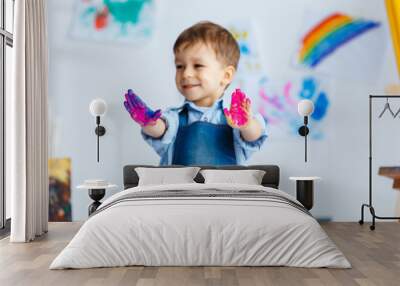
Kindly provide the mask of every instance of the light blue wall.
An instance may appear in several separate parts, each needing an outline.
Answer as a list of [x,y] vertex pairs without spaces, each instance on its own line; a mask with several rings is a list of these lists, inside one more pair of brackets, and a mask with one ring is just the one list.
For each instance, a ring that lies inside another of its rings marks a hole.
[[[159,159],[153,150],[141,139],[139,127],[131,121],[122,104],[124,89],[133,88],[152,106],[163,108],[179,103],[181,99],[174,84],[174,69],[172,53],[172,46],[177,35],[185,28],[200,20],[210,20],[222,24],[239,19],[251,18],[257,28],[264,66],[270,74],[291,76],[294,72],[287,64],[297,40],[298,27],[303,21],[304,9],[308,7],[325,11],[339,10],[351,14],[385,21],[384,1],[373,0],[333,1],[302,0],[264,1],[192,0],[188,1],[172,0],[157,1],[156,30],[153,38],[147,45],[135,46],[124,44],[102,44],[71,39],[68,34],[75,1],[69,0],[48,0],[49,57],[50,69],[49,85],[50,135],[50,157],[70,157],[72,161],[72,196],[73,220],[84,220],[87,216],[87,207],[90,203],[87,192],[74,188],[85,179],[102,178],[122,186],[122,169],[124,165],[142,163],[157,164]],[[377,74],[377,83],[331,80],[330,85],[331,108],[323,126],[325,140],[309,142],[309,163],[304,163],[303,138],[291,136],[275,138],[273,133],[262,150],[251,159],[249,164],[278,164],[281,168],[281,188],[294,195],[294,182],[288,180],[288,176],[310,175],[323,177],[316,185],[315,204],[312,213],[318,217],[330,217],[339,221],[359,220],[360,204],[368,199],[368,94],[375,92],[382,93],[385,85],[397,81],[393,50],[389,41],[385,46],[382,68]],[[378,165],[398,165],[400,159],[399,144],[399,120],[382,120],[377,123],[374,150],[378,159],[372,173],[376,174]],[[101,163],[96,162],[96,138],[94,134],[95,122],[88,109],[90,101],[98,96],[106,100],[109,108],[102,122],[108,131],[101,141]],[[380,215],[393,215],[395,194],[391,189],[391,180],[375,176],[375,203]],[[377,105],[377,113],[384,103]]]

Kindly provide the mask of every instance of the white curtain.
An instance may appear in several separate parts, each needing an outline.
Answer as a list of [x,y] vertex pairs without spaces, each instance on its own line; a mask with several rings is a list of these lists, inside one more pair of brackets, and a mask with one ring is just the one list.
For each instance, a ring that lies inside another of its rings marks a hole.
[[47,38],[47,27],[45,0],[16,0],[14,11],[14,45],[13,49],[14,57],[13,90],[9,103],[10,108],[6,115],[6,135],[8,144],[6,146],[7,153],[6,162],[8,170],[8,177],[11,194],[11,242],[28,242],[48,231],[48,166],[47,115],[48,114],[47,101],[48,89],[47,85],[48,65]]

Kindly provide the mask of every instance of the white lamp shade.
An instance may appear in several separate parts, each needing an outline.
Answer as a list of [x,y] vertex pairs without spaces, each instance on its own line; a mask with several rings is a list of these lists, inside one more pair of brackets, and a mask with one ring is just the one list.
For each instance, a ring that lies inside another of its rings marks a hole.
[[308,116],[312,114],[314,110],[314,105],[312,101],[307,99],[303,100],[301,100],[298,104],[298,113],[302,116]]
[[101,98],[97,98],[97,99],[92,100],[89,107],[90,113],[94,116],[103,116],[106,112],[107,110],[107,106],[106,102],[102,99]]

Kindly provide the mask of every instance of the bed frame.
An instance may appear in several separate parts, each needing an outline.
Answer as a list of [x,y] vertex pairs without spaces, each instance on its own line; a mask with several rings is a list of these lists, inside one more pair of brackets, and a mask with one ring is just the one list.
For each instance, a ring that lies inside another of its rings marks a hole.
[[[268,187],[278,189],[279,185],[279,167],[276,165],[252,165],[248,166],[234,165],[227,166],[198,166],[202,169],[212,169],[235,170],[245,170],[254,169],[267,171],[262,180],[262,185]],[[161,168],[171,168],[184,167],[184,166],[177,165],[159,166],[149,165],[126,165],[123,169],[123,175],[124,189],[135,187],[138,185],[139,178],[135,170],[136,167]],[[204,179],[200,173],[193,179],[198,183],[204,183]]]

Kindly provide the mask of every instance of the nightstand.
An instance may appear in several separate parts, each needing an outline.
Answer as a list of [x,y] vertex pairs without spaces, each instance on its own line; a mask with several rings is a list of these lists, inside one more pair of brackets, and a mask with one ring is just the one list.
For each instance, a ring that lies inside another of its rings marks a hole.
[[88,215],[90,216],[101,204],[100,200],[105,196],[106,189],[108,188],[112,188],[117,187],[117,185],[111,184],[103,180],[86,180],[85,179],[84,184],[77,186],[77,189],[87,189],[88,191],[89,196],[94,202],[88,206]]
[[313,176],[315,177],[289,177],[290,180],[295,180],[296,182],[296,199],[303,204],[306,209],[311,210],[313,206],[314,197],[313,190],[313,185],[315,180],[318,180],[322,178],[318,177]]

